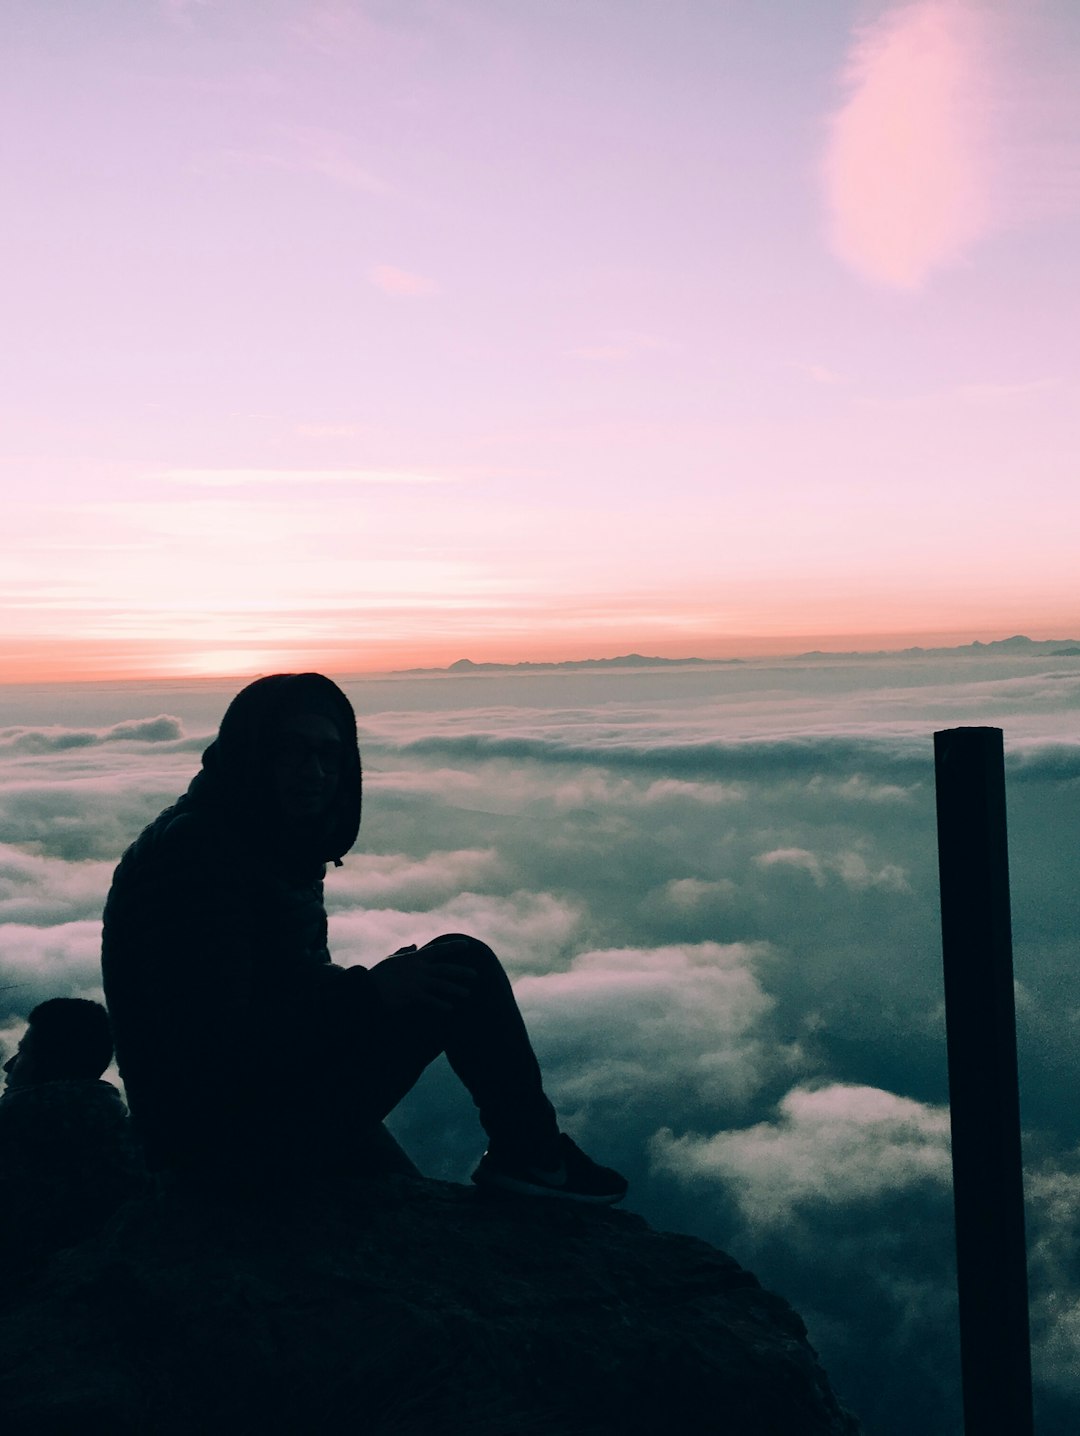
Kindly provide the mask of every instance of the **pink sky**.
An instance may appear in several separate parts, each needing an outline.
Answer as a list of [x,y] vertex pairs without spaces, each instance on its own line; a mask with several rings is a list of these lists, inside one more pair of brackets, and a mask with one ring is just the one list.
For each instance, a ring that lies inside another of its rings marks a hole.
[[708,655],[994,637],[1080,636],[1077,346],[1080,236],[1080,12],[1068,1],[810,6],[724,7],[697,0],[525,0],[524,4],[250,0],[63,6],[11,0],[0,17],[5,214],[0,459],[4,498],[0,678],[239,673],[318,664],[340,672],[477,658],[568,658],[628,651]]

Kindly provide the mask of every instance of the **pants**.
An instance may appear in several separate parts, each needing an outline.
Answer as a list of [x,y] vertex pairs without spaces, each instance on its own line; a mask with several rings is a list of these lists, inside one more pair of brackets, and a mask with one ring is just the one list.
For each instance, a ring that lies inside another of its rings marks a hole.
[[555,1111],[543,1090],[541,1073],[506,972],[491,949],[479,940],[459,934],[443,934],[420,949],[431,960],[439,960],[444,947],[446,961],[473,968],[475,975],[469,994],[450,1012],[427,1008],[387,1011],[357,1059],[355,1095],[363,1117],[380,1123],[412,1088],[431,1061],[444,1051],[452,1068],[472,1097],[491,1145],[508,1158],[520,1157],[540,1165],[557,1164],[556,1141],[558,1130]]

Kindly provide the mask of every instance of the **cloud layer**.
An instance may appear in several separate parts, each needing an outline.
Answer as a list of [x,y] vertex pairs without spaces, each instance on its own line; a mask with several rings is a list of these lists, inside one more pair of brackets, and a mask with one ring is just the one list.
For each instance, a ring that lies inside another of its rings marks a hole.
[[[1080,1112],[1062,1096],[1080,1086],[1080,985],[1075,962],[1080,773],[1076,661],[1005,659],[765,663],[710,673],[352,682],[368,778],[361,845],[327,884],[332,949],[339,963],[373,962],[400,945],[463,929],[490,941],[510,970],[553,1096],[570,1132],[632,1177],[632,1205],[660,1226],[692,1231],[724,1246],[795,1303],[844,1398],[880,1436],[951,1432],[959,1418],[945,1058],[936,886],[931,733],[935,727],[997,722],[1006,727],[1020,1057],[1024,1090],[1035,1361],[1043,1436],[1071,1434],[1080,1404],[1080,1293],[1074,1213],[1080,1190]],[[66,728],[28,696],[0,738],[0,1043],[10,1049],[32,1004],[58,992],[98,995],[99,915],[115,860],[147,820],[184,788],[230,694],[209,689],[107,694],[88,688],[65,695]],[[427,1172],[465,1180],[483,1141],[470,1104],[444,1064],[435,1064],[392,1119],[398,1136]]]

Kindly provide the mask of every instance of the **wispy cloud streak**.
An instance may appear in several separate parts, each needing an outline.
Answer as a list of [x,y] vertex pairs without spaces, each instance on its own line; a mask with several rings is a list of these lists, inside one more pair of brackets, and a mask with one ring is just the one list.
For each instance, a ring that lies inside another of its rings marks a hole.
[[437,293],[437,286],[433,280],[425,276],[388,265],[377,265],[370,270],[368,278],[375,287],[390,295],[401,297],[417,297]]
[[336,469],[270,468],[177,468],[163,470],[154,476],[170,482],[210,488],[297,485],[407,485],[445,483],[448,476],[404,471],[346,468]]

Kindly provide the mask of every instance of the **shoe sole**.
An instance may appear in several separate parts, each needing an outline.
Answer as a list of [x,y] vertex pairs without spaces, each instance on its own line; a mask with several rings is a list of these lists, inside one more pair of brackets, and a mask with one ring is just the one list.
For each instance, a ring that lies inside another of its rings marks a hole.
[[624,1199],[627,1192],[599,1194],[589,1194],[558,1187],[548,1187],[503,1174],[471,1178],[474,1184],[481,1189],[504,1191],[524,1196],[545,1197],[557,1200],[572,1201],[595,1205],[613,1205]]

